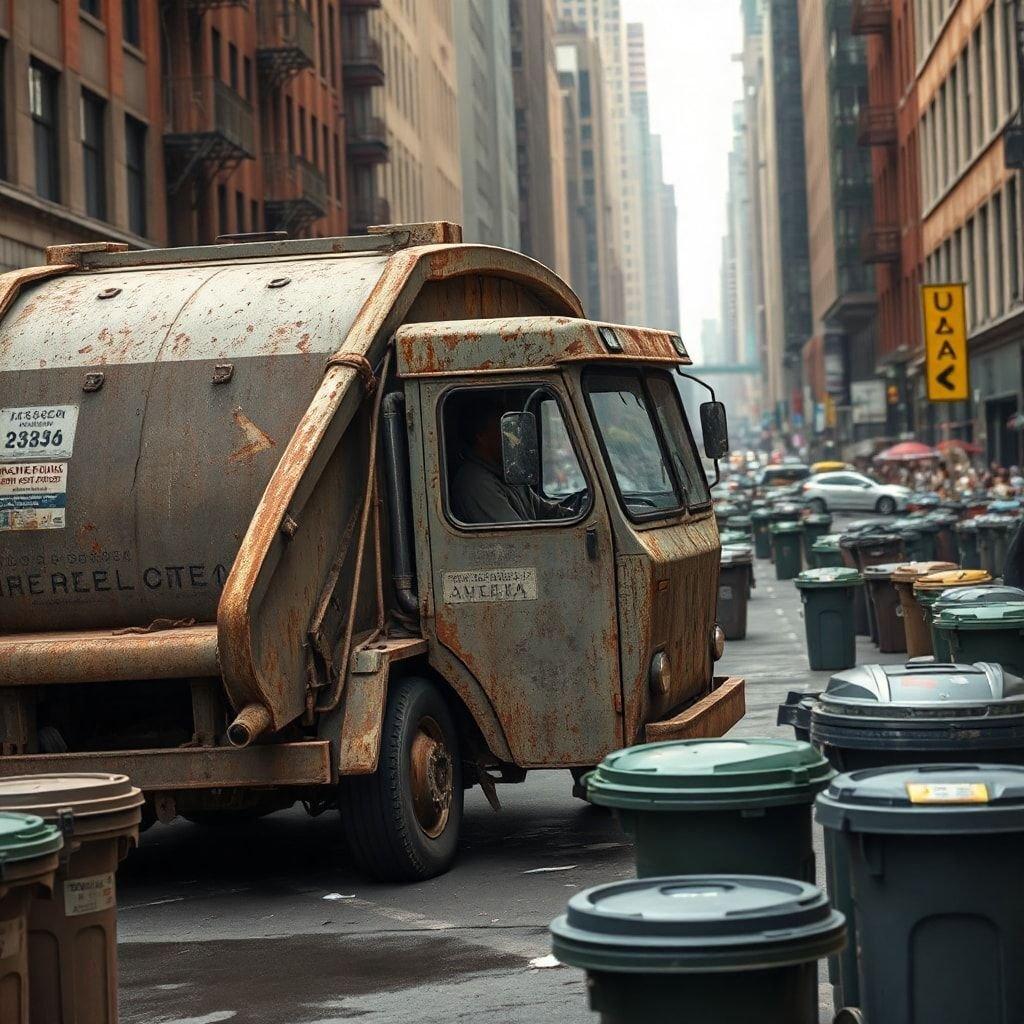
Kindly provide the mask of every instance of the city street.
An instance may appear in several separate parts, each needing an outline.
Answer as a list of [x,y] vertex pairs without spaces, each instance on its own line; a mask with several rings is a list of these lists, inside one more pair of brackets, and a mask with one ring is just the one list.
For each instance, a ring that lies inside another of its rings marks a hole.
[[[388,1024],[488,1020],[518,1024],[590,1021],[582,971],[534,964],[549,954],[547,925],[575,890],[631,875],[631,851],[611,816],[571,798],[568,772],[536,772],[523,785],[498,787],[504,810],[495,815],[477,788],[469,794],[463,851],[451,873],[424,884],[402,887],[368,884],[346,866],[335,812],[311,820],[299,808],[238,828],[208,829],[182,822],[153,828],[120,871],[121,1003],[123,1024],[214,1024],[219,1021],[316,1024],[362,1018]],[[747,713],[733,735],[774,735],[776,706],[789,690],[823,685],[827,675],[807,671],[800,601],[792,583],[776,583],[770,563],[759,562],[747,640],[729,643],[720,670],[747,678]],[[878,659],[875,650],[861,639],[860,660]],[[823,1021],[831,1002],[823,985]]]

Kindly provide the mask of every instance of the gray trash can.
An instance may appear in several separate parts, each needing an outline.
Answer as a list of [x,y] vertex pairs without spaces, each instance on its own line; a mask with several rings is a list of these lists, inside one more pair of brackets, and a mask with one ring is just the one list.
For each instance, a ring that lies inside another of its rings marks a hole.
[[1018,964],[1024,943],[1024,891],[1019,870],[1024,860],[1024,767],[960,763],[867,769],[837,777],[817,800],[817,819],[846,851],[857,914],[861,1009],[869,1024],[991,1024],[1024,1020],[1024,973]]
[[723,547],[721,552],[717,608],[717,621],[727,640],[744,640],[747,632],[747,606],[751,587],[752,559],[749,548],[733,547]]

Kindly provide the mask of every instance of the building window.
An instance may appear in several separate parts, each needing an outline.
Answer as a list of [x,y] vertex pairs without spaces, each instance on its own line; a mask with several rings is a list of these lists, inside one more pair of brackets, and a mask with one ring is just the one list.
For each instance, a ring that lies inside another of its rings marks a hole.
[[311,115],[311,133],[312,163],[319,168],[319,137],[317,117]]
[[140,236],[145,236],[147,228],[146,207],[146,142],[147,130],[146,125],[127,114],[125,120],[125,154],[129,227],[131,231]]
[[243,57],[243,75],[244,97],[248,102],[252,102],[252,63],[249,57]]
[[228,47],[229,79],[229,83],[232,89],[239,92],[239,55],[238,50],[234,43],[229,43]]
[[338,70],[336,40],[336,23],[334,7],[332,3],[327,10],[328,20],[329,61],[330,67],[330,79],[332,86],[337,87],[338,81]]
[[141,47],[141,28],[139,4],[139,0],[122,0],[122,14],[123,36],[125,42],[136,47]]
[[299,153],[303,158],[307,158],[307,146],[306,115],[305,108],[300,105],[298,109],[299,145]]
[[221,34],[215,27],[211,31],[211,44],[212,64],[213,74],[216,79],[221,80],[222,76],[222,53]]
[[228,221],[228,207],[227,190],[226,185],[222,183],[217,186],[217,203],[218,235],[225,235],[230,233]]
[[246,206],[244,197],[241,191],[235,190],[235,232],[242,233],[246,232],[245,219]]
[[250,230],[256,232],[261,231],[259,217],[259,204],[257,200],[254,199],[250,201]]
[[7,174],[6,168],[7,164],[6,102],[5,95],[6,73],[6,59],[5,41],[0,37],[0,179],[6,178]]
[[288,154],[295,155],[294,109],[292,100],[290,96],[285,97],[286,130],[287,140],[286,138]]
[[102,7],[101,0],[80,0],[79,4],[80,10],[98,19],[102,17]]
[[1007,219],[1007,249],[1009,265],[1009,284],[1011,301],[1015,302],[1020,300],[1022,291],[1021,287],[1019,254],[1020,234],[1020,227],[1018,221],[1017,182],[1015,178],[1011,178],[1006,187]]
[[33,125],[36,191],[43,198],[60,201],[60,182],[58,156],[57,123],[57,99],[58,73],[33,60],[29,68],[29,104]]
[[82,144],[86,213],[98,219],[105,219],[107,215],[105,152],[105,100],[83,88],[80,99],[81,139]]

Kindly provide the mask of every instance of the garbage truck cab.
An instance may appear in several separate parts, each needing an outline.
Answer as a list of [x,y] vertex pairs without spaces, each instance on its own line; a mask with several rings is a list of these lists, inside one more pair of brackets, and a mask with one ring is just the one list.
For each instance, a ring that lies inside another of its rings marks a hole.
[[[499,784],[521,781],[529,769],[585,770],[619,747],[644,740],[721,735],[743,715],[743,681],[713,674],[724,640],[715,622],[719,545],[704,469],[674,376],[691,359],[676,334],[587,321],[573,292],[555,274],[519,253],[462,243],[456,225],[391,225],[354,238],[237,242],[188,249],[132,251],[107,243],[51,248],[47,265],[0,276],[0,773],[121,770],[144,789],[152,819],[250,817],[302,801],[313,811],[338,807],[348,848],[361,869],[389,880],[424,878],[447,869],[456,854],[464,789],[479,784],[497,810]],[[719,457],[726,450],[723,409],[713,402],[701,408],[705,455]]]

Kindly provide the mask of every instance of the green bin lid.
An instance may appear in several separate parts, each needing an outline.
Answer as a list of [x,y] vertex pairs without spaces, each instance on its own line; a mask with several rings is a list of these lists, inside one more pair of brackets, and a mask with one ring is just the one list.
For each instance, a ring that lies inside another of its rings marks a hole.
[[720,557],[721,566],[748,565],[752,563],[753,553],[751,547],[746,544],[733,544],[722,547]]
[[857,586],[863,584],[863,576],[854,568],[844,567],[825,567],[806,570],[800,573],[795,577],[794,582],[797,587],[803,589],[813,589],[847,587]]
[[765,738],[668,741],[635,746],[612,753],[586,778],[588,800],[598,805],[638,810],[702,810],[769,806],[809,802],[835,773],[827,761],[806,742]]
[[840,552],[840,534],[827,534],[817,538],[812,545],[812,550],[818,552]]
[[721,546],[726,546],[741,545],[745,543],[749,543],[750,535],[741,531],[731,530],[725,530],[720,533],[719,537]]
[[1024,603],[1024,590],[1017,587],[1000,584],[990,583],[966,587],[952,588],[941,592],[933,604],[935,614],[948,607],[963,608],[969,606],[1001,604],[1013,604]]
[[872,768],[837,776],[815,802],[818,823],[829,829],[857,832],[895,834],[986,834],[1024,831],[1024,767],[959,763]]
[[804,525],[821,526],[829,526],[833,521],[833,517],[827,513],[813,513],[803,518]]
[[975,518],[962,520],[955,525],[954,529],[958,532],[977,532],[978,528],[978,524]]
[[845,938],[845,919],[816,887],[801,881],[751,875],[694,875],[677,877],[633,879],[601,885],[572,895],[565,913],[550,924],[553,953],[560,962],[593,971],[661,973],[685,973],[718,970],[742,971],[809,962],[842,948]]
[[52,854],[60,850],[63,845],[63,836],[57,827],[46,823],[38,816],[30,814],[10,813],[0,813],[0,871],[4,864],[23,861]]
[[765,522],[770,520],[771,512],[769,509],[763,507],[753,508],[750,514],[751,519],[755,522]]
[[801,533],[803,529],[803,525],[798,521],[780,521],[773,523],[770,527],[770,532],[774,534],[797,533]]
[[1024,628],[1024,603],[1010,603],[978,604],[963,606],[947,605],[940,610],[933,622],[936,628],[955,630],[1019,629]]
[[726,524],[731,527],[744,529],[749,527],[752,522],[751,516],[742,514],[728,516]]

